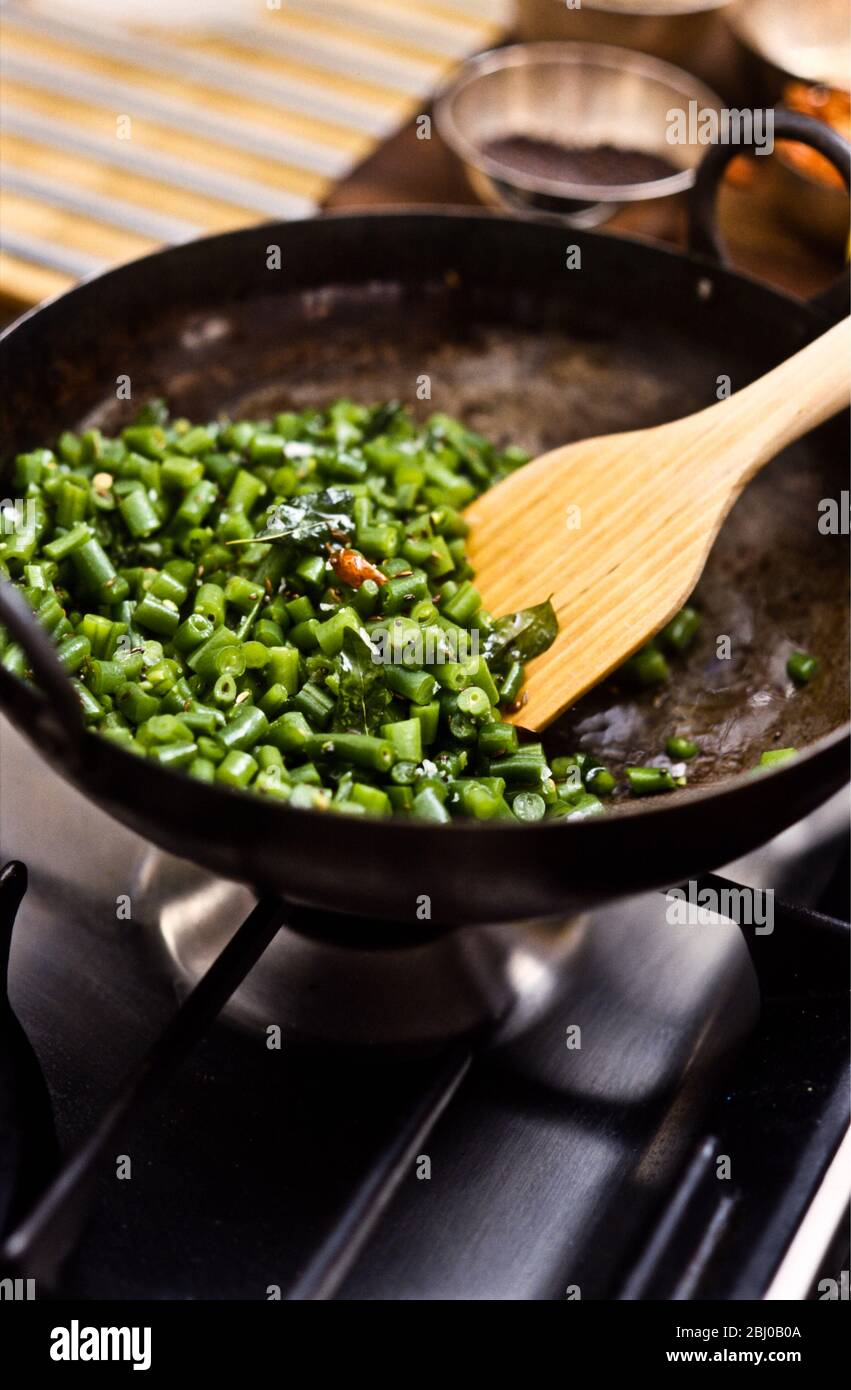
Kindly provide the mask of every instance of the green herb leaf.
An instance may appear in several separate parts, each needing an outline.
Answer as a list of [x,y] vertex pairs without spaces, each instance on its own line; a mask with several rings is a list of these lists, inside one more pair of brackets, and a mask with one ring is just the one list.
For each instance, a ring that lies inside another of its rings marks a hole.
[[551,646],[558,632],[558,621],[552,605],[549,599],[542,603],[516,612],[499,619],[485,640],[483,653],[489,664],[497,669],[515,660],[525,664],[541,654]]
[[321,492],[302,494],[269,509],[266,528],[253,537],[253,542],[290,540],[299,547],[313,546],[332,540],[346,539],[354,532],[354,522],[349,512],[353,499],[351,493],[343,489],[329,489]]
[[384,681],[382,666],[372,658],[374,650],[368,639],[352,628],[344,631],[342,648],[339,655],[339,692],[333,720],[333,730],[372,733],[384,720],[390,697],[390,693]]

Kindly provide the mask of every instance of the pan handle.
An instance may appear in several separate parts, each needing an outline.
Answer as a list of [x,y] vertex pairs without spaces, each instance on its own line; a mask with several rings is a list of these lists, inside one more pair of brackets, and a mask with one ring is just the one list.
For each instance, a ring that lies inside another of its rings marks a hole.
[[58,660],[55,649],[47,634],[22,596],[12,583],[3,580],[0,584],[0,622],[23,649],[46,700],[46,706],[39,719],[39,736],[52,750],[67,757],[76,751],[85,732],[80,702],[69,677]]
[[[728,257],[716,223],[716,201],[718,189],[727,165],[743,151],[740,145],[718,144],[712,147],[700,163],[688,202],[688,245],[690,250],[727,264]],[[846,188],[851,190],[851,145],[833,129],[825,124],[801,113],[778,110],[774,113],[774,138],[796,140],[809,146],[828,159],[841,176]],[[810,302],[824,311],[837,322],[847,314],[849,289],[847,270],[838,281]]]

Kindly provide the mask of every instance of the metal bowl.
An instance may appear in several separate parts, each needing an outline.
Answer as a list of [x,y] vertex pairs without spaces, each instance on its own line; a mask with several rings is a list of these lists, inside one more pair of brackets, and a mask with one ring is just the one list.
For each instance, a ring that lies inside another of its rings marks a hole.
[[737,0],[726,13],[727,21],[740,44],[750,56],[761,87],[766,95],[777,98],[788,77],[848,90],[851,79],[851,45],[848,0],[818,0],[814,3],[806,3],[802,0]]
[[[473,189],[484,202],[511,210],[535,208],[561,214],[574,225],[595,225],[610,216],[622,203],[671,196],[690,188],[703,146],[668,143],[670,109],[687,110],[691,100],[701,108],[720,108],[720,100],[714,92],[682,70],[647,55],[607,45],[550,42],[507,47],[488,52],[468,61],[436,101],[435,118],[440,135],[462,162]],[[668,176],[631,182],[595,183],[545,176],[487,153],[491,142],[511,136],[555,143],[567,147],[595,148],[606,145],[661,156],[676,167]]]
[[638,50],[673,63],[696,63],[721,29],[719,14],[732,0],[583,0],[578,8],[570,8],[561,0],[515,0],[517,35],[523,40],[562,39],[583,42],[603,42]]

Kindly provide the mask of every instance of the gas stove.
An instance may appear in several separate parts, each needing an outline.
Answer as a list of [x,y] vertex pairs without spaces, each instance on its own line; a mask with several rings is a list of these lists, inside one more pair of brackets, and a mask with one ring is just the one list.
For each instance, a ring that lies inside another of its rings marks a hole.
[[[773,930],[760,935],[714,912],[678,927],[665,894],[644,894],[579,920],[460,930],[438,943],[424,934],[404,950],[388,945],[375,925],[353,921],[350,947],[331,946],[318,915],[268,902],[158,851],[95,809],[47,768],[13,730],[1,725],[0,858],[25,864],[29,880],[12,934],[8,995],[26,1040],[8,1022],[0,1031],[6,1089],[0,1197],[5,1269],[62,1298],[139,1300],[668,1300],[818,1298],[848,1267],[842,1217],[847,1203],[847,799],[844,795],[704,886],[773,889]],[[8,871],[0,911],[8,925],[24,874]],[[237,929],[252,914],[253,943]]]

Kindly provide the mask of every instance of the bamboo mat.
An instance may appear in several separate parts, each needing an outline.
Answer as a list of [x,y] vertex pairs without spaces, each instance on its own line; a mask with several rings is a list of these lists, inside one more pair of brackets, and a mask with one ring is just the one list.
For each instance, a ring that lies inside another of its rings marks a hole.
[[227,4],[177,0],[163,10],[161,0],[131,7],[114,0],[12,0],[2,8],[2,86],[0,90],[0,294],[28,305],[57,292],[84,276],[166,244],[263,220],[309,216],[338,181],[411,116],[422,112],[431,95],[463,58],[500,40],[508,20],[508,0],[331,0],[228,0]]

